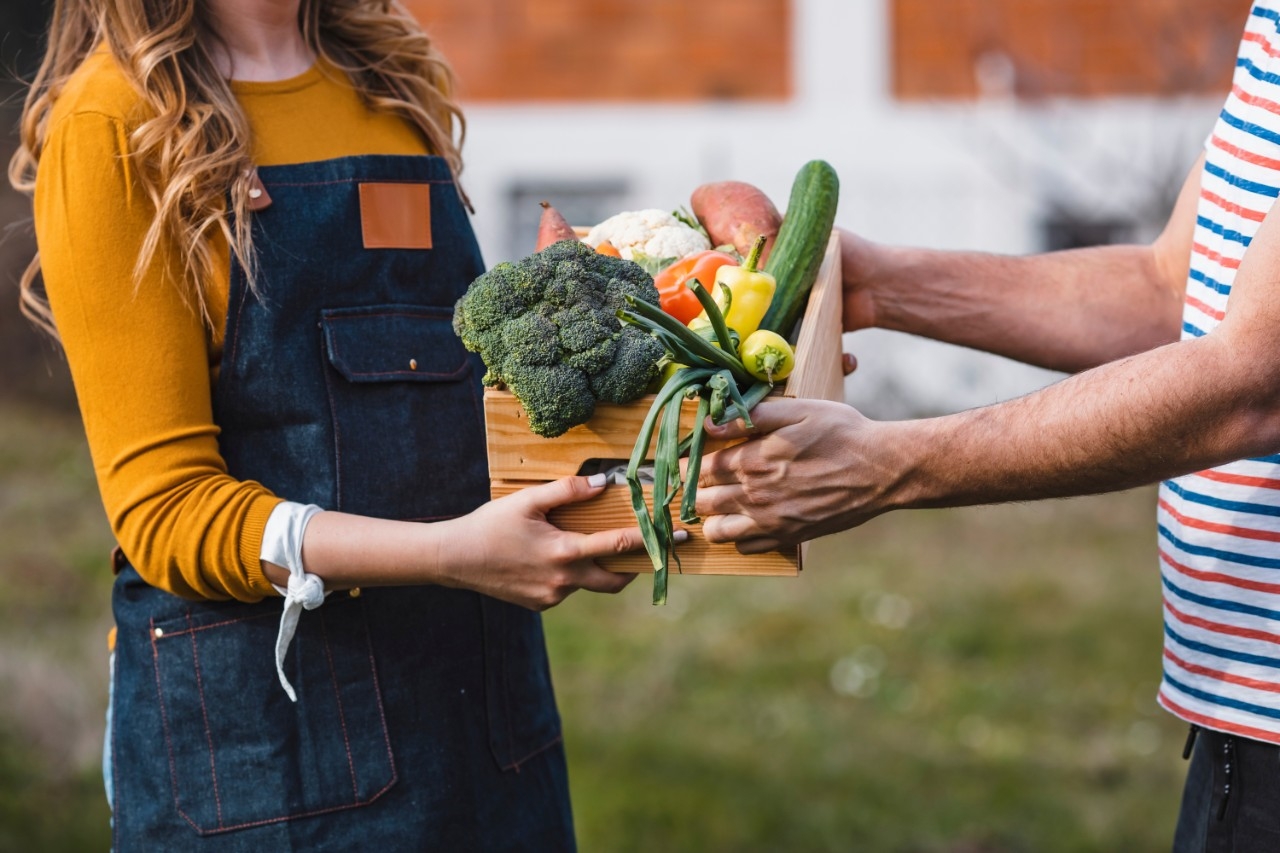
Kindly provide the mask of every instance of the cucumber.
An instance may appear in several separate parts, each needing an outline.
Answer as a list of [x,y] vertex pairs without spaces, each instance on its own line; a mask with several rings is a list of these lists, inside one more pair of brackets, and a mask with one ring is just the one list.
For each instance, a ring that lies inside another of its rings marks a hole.
[[788,205],[775,243],[768,258],[766,269],[778,281],[775,294],[759,328],[775,331],[794,343],[794,331],[807,303],[809,293],[817,277],[832,232],[839,196],[839,179],[833,168],[825,161],[813,160],[801,167],[794,181]]

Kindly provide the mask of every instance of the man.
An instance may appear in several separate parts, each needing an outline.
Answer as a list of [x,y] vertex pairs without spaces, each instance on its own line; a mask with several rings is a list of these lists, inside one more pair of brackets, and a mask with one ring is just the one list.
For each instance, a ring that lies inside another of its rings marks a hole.
[[[850,528],[891,509],[964,505],[1096,493],[1162,480],[1158,518],[1166,633],[1161,705],[1191,724],[1195,746],[1175,842],[1175,850],[1280,851],[1280,581],[1280,212],[1271,211],[1280,190],[1280,0],[1258,0],[1251,11],[1230,97],[1159,238],[1150,246],[1101,247],[1021,258],[889,248],[843,233],[845,329],[884,327],[951,342],[1076,374],[1061,383],[1006,403],[944,417],[893,423],[872,422],[847,406],[815,401],[765,402],[755,411],[755,439],[704,460],[697,503],[709,540],[734,541],[748,554]],[[716,433],[742,435],[741,421]]]

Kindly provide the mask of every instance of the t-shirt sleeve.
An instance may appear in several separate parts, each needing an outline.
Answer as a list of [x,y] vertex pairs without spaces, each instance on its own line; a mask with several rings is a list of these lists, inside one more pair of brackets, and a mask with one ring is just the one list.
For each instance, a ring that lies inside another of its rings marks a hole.
[[135,283],[134,267],[154,212],[127,158],[129,132],[120,119],[97,112],[67,115],[52,128],[40,157],[34,199],[35,225],[45,288],[74,382],[100,491],[112,530],[127,557],[150,584],[185,597],[255,601],[276,593],[260,569],[261,537],[268,517],[279,500],[260,484],[231,477],[220,454],[212,411],[209,337],[193,297],[184,295],[178,277],[163,272],[177,257],[171,246],[162,245],[155,264]]

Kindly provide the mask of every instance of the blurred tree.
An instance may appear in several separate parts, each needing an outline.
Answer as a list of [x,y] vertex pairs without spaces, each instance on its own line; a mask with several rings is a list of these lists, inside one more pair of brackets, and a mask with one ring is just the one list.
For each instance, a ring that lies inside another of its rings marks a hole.
[[[18,310],[17,281],[36,249],[30,225],[30,205],[28,199],[12,190],[6,180],[0,190],[0,367],[0,396],[15,396],[63,407],[71,407],[74,399],[65,365],[56,346],[33,329]],[[52,7],[51,0],[28,0],[24,2],[0,2],[0,120],[4,129],[0,139],[0,158],[7,163],[17,143],[17,127],[25,85],[37,69],[43,50],[44,36]]]
[[4,34],[0,42],[0,67],[5,68],[5,84],[11,87],[15,86],[14,75],[26,79],[33,73],[39,61],[44,35],[52,8],[52,0],[26,0],[28,2],[0,4],[0,33]]

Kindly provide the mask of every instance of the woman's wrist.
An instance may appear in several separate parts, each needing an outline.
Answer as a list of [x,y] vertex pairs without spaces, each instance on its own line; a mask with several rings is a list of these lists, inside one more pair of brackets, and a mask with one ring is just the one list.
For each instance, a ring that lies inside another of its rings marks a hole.
[[456,529],[462,519],[426,523],[378,519],[331,511],[317,514],[306,527],[302,548],[302,560],[306,570],[322,578],[327,588],[342,589],[358,586],[383,586],[417,584],[436,584],[456,586],[467,570],[461,563],[469,553],[467,548],[448,548],[448,542],[469,542],[465,533]]

